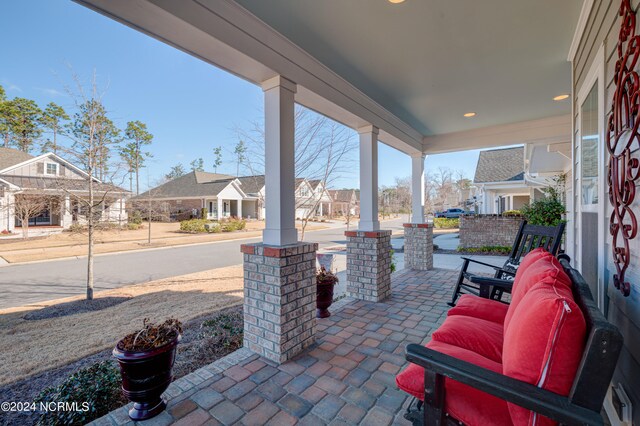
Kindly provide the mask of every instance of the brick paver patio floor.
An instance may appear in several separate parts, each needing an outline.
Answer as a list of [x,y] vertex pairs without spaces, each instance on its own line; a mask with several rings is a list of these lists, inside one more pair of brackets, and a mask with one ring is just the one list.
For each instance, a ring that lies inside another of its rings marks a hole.
[[[279,366],[244,349],[238,351],[173,383],[167,391],[168,409],[156,418],[137,424],[144,425],[261,425],[370,425],[409,424],[402,416],[408,401],[407,395],[396,388],[395,374],[405,366],[404,349],[408,343],[427,343],[432,331],[445,319],[449,297],[457,275],[456,271],[436,269],[431,271],[402,270],[392,277],[392,297],[381,303],[366,302],[352,299],[342,299],[331,308],[332,317],[319,320],[316,343],[296,358]],[[94,424],[107,425],[134,424],[127,417],[127,408],[123,407],[98,420]]]

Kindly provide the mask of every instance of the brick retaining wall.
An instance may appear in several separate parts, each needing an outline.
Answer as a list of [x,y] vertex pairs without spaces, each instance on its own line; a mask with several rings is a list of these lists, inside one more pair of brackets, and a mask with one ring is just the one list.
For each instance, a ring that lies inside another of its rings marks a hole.
[[460,248],[477,248],[485,246],[504,246],[511,247],[517,234],[522,218],[515,216],[483,215],[475,216],[462,216],[460,219]]

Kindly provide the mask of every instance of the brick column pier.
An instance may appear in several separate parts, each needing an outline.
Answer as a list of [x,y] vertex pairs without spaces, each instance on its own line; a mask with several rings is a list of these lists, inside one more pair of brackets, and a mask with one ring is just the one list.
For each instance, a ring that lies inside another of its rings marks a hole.
[[409,269],[425,270],[429,270],[433,268],[433,227],[425,223],[403,223],[405,240],[404,247],[404,253],[405,267]]
[[344,233],[347,238],[347,292],[349,296],[363,300],[377,302],[384,300],[391,295],[391,255],[390,230],[380,230],[376,231],[348,231]]
[[279,247],[268,246],[258,243],[242,245],[241,249],[244,255],[244,346],[256,353],[278,363],[282,363],[293,357],[314,342],[316,327],[316,311],[315,258],[318,245],[314,243],[301,243]]

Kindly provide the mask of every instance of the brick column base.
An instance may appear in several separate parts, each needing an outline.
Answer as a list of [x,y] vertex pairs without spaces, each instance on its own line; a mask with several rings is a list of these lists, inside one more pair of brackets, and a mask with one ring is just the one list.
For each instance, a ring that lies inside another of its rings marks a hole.
[[344,233],[347,238],[347,294],[351,297],[363,300],[377,302],[384,300],[391,295],[391,245],[390,241],[391,235],[391,230],[382,230],[378,231],[348,231]]
[[260,244],[242,244],[241,249],[244,255],[244,346],[254,352],[278,363],[282,363],[293,357],[314,342],[316,329],[316,307],[315,258],[318,245],[314,243],[301,243],[280,247],[265,246]]
[[403,223],[405,240],[404,247],[404,253],[405,267],[409,269],[427,270],[433,269],[433,227],[424,223]]

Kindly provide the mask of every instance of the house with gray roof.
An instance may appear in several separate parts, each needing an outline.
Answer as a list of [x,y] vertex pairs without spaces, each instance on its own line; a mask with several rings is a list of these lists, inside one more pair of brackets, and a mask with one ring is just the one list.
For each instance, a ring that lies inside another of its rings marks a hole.
[[473,182],[476,189],[476,197],[479,214],[499,214],[509,210],[518,210],[531,201],[531,188],[525,180],[525,150],[523,146],[518,147],[488,150],[480,152]]
[[[217,220],[232,217],[238,217],[254,219],[263,219],[265,214],[264,208],[265,188],[265,175],[260,175],[236,177],[230,175],[193,171],[184,175],[166,182],[131,199],[131,205],[142,204],[150,199],[163,204],[171,216],[178,219],[193,217],[200,217],[202,209],[206,209],[208,219]],[[330,211],[331,199],[321,181],[310,181],[304,178],[296,178],[296,218],[307,218],[320,215]],[[329,208],[322,207],[329,203]]]
[[102,182],[98,179],[90,176],[83,170],[69,161],[53,153],[46,153],[39,156],[33,156],[25,152],[5,147],[0,149],[0,232],[14,232],[15,228],[21,227],[22,223],[15,210],[21,211],[27,199],[46,199],[46,205],[29,215],[28,222],[29,227],[40,227],[41,233],[50,233],[69,228],[72,224],[86,222],[84,202],[89,195],[89,180],[93,179],[93,187],[96,199],[102,200],[100,220],[121,223],[126,221],[125,199],[129,196],[129,192],[117,186]]

